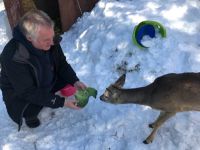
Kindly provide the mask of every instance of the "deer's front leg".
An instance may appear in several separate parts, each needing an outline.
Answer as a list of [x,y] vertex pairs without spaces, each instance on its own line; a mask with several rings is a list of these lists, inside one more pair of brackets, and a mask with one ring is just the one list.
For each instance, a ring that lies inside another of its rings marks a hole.
[[144,144],[148,144],[152,142],[154,138],[157,131],[162,124],[168,119],[176,114],[176,112],[161,112],[158,118],[153,124],[153,130],[149,136],[147,137],[145,141],[143,141]]
[[154,128],[156,124],[156,123],[158,120],[158,119],[162,117],[165,113],[164,111],[161,111],[159,115],[155,121],[153,123],[149,124],[150,129],[151,128]]

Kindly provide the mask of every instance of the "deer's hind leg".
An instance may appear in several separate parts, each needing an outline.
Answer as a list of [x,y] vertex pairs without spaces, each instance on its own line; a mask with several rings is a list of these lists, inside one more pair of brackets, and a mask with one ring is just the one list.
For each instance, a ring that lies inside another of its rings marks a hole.
[[146,139],[143,143],[146,144],[148,144],[152,142],[154,138],[157,131],[162,124],[171,117],[175,115],[177,113],[175,112],[161,112],[159,116],[155,122],[149,125],[150,126],[154,129],[153,130],[151,133]]

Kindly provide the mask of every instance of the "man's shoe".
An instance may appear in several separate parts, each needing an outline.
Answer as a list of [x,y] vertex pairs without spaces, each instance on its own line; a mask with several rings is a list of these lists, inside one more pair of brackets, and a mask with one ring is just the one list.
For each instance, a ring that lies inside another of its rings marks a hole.
[[35,128],[39,126],[40,125],[40,121],[37,117],[33,117],[31,118],[25,118],[26,125],[30,128]]

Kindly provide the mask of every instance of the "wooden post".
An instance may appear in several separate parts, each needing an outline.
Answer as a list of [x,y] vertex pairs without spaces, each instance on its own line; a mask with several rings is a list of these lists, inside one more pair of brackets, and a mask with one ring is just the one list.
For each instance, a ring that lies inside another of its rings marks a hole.
[[5,7],[9,23],[11,27],[12,30],[14,26],[16,26],[20,18],[21,17],[28,11],[32,9],[36,9],[36,8],[33,1],[31,0],[3,0],[4,2]]
[[11,0],[4,0],[4,3],[8,19],[9,23],[11,27],[12,30],[13,28],[17,23],[21,15],[20,10],[20,1],[18,0],[13,1]]
[[92,9],[98,1],[99,0],[58,0],[60,13],[60,17],[62,29],[63,32],[67,31],[76,21],[78,17],[80,17],[82,15],[81,12],[91,11]]
[[19,19],[28,11],[32,9],[40,9],[46,12],[54,21],[56,25],[56,30],[59,34],[68,30],[76,21],[78,17],[82,16],[82,13],[86,11],[91,11],[92,9],[98,1],[99,0],[57,0],[59,1],[53,0],[7,0],[3,0],[7,14],[9,22],[11,29],[18,24]]

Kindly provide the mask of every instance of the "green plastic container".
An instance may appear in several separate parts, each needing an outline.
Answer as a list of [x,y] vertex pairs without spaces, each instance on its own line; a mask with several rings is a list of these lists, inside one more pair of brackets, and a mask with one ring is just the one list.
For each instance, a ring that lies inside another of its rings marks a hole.
[[132,40],[134,44],[140,48],[148,48],[144,46],[137,42],[136,36],[138,32],[143,25],[153,25],[156,30],[157,28],[159,32],[164,39],[166,36],[166,30],[163,25],[158,22],[154,21],[146,20],[148,21],[143,21],[136,26],[134,28],[132,36]]
[[88,102],[90,96],[93,96],[95,99],[97,95],[97,90],[91,87],[89,87],[84,90],[78,90],[75,95],[75,97],[78,102],[77,101],[77,106],[82,108],[86,106]]

